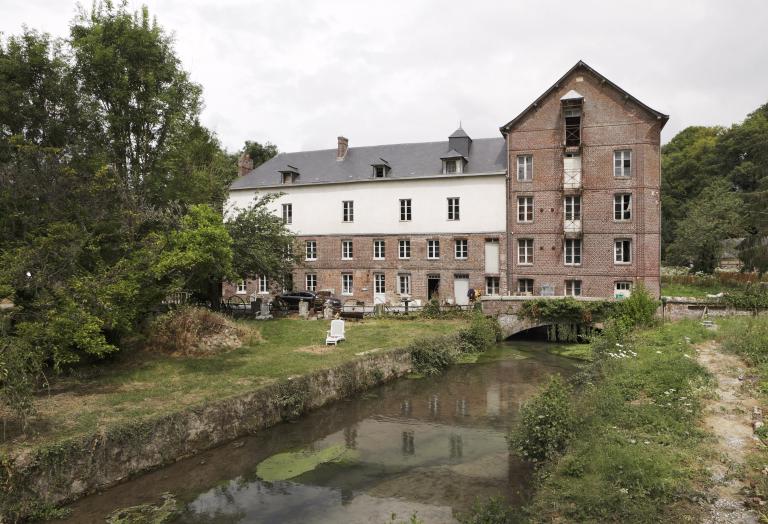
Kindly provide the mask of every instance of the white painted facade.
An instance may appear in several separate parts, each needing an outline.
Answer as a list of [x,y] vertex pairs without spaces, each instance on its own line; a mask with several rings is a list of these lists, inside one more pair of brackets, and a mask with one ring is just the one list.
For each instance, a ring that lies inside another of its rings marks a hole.
[[[347,183],[288,185],[270,188],[230,190],[227,212],[246,207],[258,195],[280,192],[284,194],[271,203],[272,212],[281,217],[283,204],[292,204],[292,222],[289,227],[296,234],[302,236],[339,235],[432,234],[461,234],[497,232],[506,230],[506,192],[505,173],[482,175],[453,175],[408,179],[375,179]],[[460,198],[460,220],[448,220],[448,200],[451,196]],[[411,199],[411,221],[400,221],[400,199]],[[352,222],[343,222],[342,201],[354,201],[354,218]]]

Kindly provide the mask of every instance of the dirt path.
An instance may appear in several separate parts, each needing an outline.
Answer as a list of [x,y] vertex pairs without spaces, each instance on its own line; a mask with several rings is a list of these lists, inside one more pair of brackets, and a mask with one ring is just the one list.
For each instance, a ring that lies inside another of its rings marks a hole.
[[736,356],[721,352],[715,342],[710,341],[697,346],[699,362],[713,374],[717,382],[715,389],[715,398],[707,403],[705,410],[704,426],[718,438],[715,445],[716,457],[709,466],[713,481],[711,506],[709,514],[703,521],[708,524],[755,524],[759,522],[758,513],[743,506],[744,496],[742,491],[746,486],[739,477],[739,471],[746,462],[746,456],[755,446],[752,423],[752,409],[758,405],[756,400],[743,391],[742,382],[746,365]]

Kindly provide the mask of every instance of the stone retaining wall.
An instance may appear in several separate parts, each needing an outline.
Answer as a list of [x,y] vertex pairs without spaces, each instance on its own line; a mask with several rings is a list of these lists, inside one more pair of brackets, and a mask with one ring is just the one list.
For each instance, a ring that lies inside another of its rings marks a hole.
[[404,348],[379,354],[368,355],[336,367],[281,381],[248,393],[171,414],[120,426],[108,430],[44,447],[17,452],[9,457],[3,457],[0,472],[0,523],[29,515],[43,504],[59,505],[114,485],[126,479],[277,424],[306,412],[401,376],[411,369],[411,356]]

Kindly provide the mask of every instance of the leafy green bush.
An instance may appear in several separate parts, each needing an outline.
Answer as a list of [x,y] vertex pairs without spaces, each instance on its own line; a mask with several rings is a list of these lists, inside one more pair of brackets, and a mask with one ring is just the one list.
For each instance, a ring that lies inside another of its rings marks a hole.
[[526,402],[521,411],[521,418],[519,426],[510,434],[510,444],[521,456],[534,462],[547,460],[563,451],[569,440],[573,431],[575,419],[570,400],[572,389],[559,375],[554,375],[550,380],[546,387],[536,396]]
[[438,337],[423,338],[415,341],[409,346],[409,350],[411,357],[414,371],[426,375],[432,375],[439,374],[445,369],[456,362],[459,351],[459,339],[457,335],[446,335]]
[[500,497],[491,497],[484,501],[478,499],[474,503],[469,514],[460,518],[459,521],[462,524],[510,524],[519,520],[518,514]]
[[436,299],[431,299],[424,305],[421,311],[421,315],[426,318],[434,318],[439,317],[441,313],[439,301]]
[[660,303],[652,297],[645,287],[642,282],[638,282],[634,287],[630,296],[616,304],[615,310],[612,317],[622,317],[629,324],[635,326],[652,326],[656,321],[655,315]]
[[502,337],[501,329],[497,321],[494,317],[486,317],[480,312],[473,312],[469,328],[459,332],[460,351],[466,353],[484,352],[501,339]]
[[728,292],[724,298],[725,302],[736,308],[757,310],[762,309],[768,309],[768,287],[758,284],[754,285],[748,285],[742,290],[736,290]]

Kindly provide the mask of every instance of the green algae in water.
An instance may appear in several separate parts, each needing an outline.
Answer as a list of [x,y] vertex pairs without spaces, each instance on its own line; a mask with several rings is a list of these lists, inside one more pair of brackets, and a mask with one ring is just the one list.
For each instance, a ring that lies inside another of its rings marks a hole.
[[162,505],[143,504],[131,507],[118,509],[112,512],[106,519],[107,524],[165,524],[171,522],[179,513],[179,506],[174,496],[168,492],[162,495],[163,501]]
[[271,456],[257,465],[256,473],[262,480],[270,482],[285,480],[293,478],[310,471],[325,463],[342,463],[353,462],[359,458],[359,451],[347,448],[343,445],[336,445],[317,451],[305,450],[294,452],[279,453]]
[[477,362],[479,358],[479,353],[464,353],[458,355],[456,363],[459,364],[473,364]]

